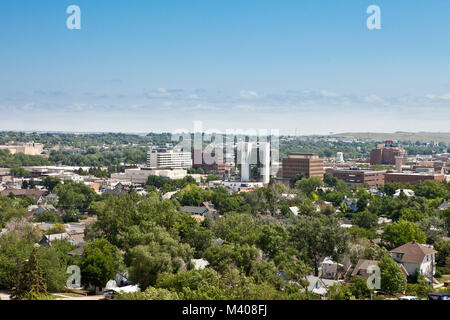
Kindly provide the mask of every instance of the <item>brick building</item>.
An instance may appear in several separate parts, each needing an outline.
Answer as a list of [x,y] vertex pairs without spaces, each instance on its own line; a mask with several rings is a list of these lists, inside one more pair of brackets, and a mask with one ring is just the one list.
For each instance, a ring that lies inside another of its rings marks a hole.
[[283,158],[282,165],[282,177],[290,179],[295,177],[297,174],[302,173],[304,174],[306,178],[314,177],[318,177],[323,179],[324,168],[324,164],[323,159],[319,158],[318,154],[302,153],[290,153],[287,158]]
[[385,173],[385,183],[391,183],[412,184],[410,185],[421,183],[427,180],[442,181],[445,179],[444,174],[424,173],[402,172],[404,173],[394,172]]
[[[215,172],[219,174],[224,174],[226,170],[226,166],[223,157],[219,157],[213,161],[215,154],[213,153],[210,154],[205,152],[204,150],[197,150],[192,151],[193,166],[192,167],[196,169],[201,168],[207,173]],[[214,163],[208,163],[212,161]]]
[[399,145],[394,144],[392,141],[386,141],[386,143],[377,145],[377,148],[372,150],[370,154],[370,164],[373,165],[379,164],[384,165],[396,165],[396,157],[402,157],[402,165],[406,164],[407,160],[407,152]]
[[327,173],[331,174],[334,177],[340,179],[344,181],[349,185],[359,185],[365,183],[371,186],[379,186],[383,185],[385,180],[384,175],[386,171],[384,170],[368,170],[355,168],[349,169],[340,169],[330,168],[332,169],[327,169]]

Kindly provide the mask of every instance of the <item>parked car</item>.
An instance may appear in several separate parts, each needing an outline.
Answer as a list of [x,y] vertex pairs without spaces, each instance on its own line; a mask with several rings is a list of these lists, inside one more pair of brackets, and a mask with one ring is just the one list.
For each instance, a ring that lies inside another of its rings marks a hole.
[[422,299],[416,296],[401,296],[403,297],[399,297],[398,300],[420,300]]
[[450,293],[430,293],[427,295],[429,300],[450,300]]
[[111,290],[112,291],[108,291],[104,293],[104,296],[106,300],[112,300],[114,298],[115,292]]

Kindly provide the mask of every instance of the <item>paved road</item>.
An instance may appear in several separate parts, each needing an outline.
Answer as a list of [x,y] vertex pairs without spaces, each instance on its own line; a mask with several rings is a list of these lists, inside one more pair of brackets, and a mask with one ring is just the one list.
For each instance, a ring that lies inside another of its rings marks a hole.
[[62,298],[57,298],[54,300],[103,300],[104,298],[104,296],[103,295],[85,296],[76,297],[64,295],[65,294],[59,294],[58,292],[57,296],[64,297]]

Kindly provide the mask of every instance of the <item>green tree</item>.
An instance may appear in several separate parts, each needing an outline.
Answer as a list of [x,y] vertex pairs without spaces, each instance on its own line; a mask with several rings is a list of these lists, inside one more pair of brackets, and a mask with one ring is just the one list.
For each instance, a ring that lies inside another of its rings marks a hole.
[[434,243],[434,249],[437,251],[435,259],[438,266],[444,266],[446,265],[446,261],[449,259],[450,255],[450,240],[446,240],[442,239]]
[[299,180],[295,183],[295,187],[299,189],[304,193],[309,196],[318,188],[322,186],[323,182],[320,178],[316,177],[312,177],[310,178],[306,178]]
[[163,234],[160,238],[150,242],[146,245],[139,245],[133,248],[128,252],[127,259],[129,262],[129,267],[130,279],[135,282],[140,284],[141,288],[145,289],[149,286],[154,285],[159,274],[166,272],[173,273],[178,271],[181,267],[189,262],[193,255],[193,249],[187,244],[183,244],[172,238],[168,234]]
[[47,222],[51,223],[60,222],[61,218],[54,213],[50,211],[44,211],[36,214],[34,220],[37,222]]
[[289,236],[283,227],[279,226],[271,225],[267,225],[262,227],[260,235],[257,241],[257,245],[266,253],[273,259],[277,255],[286,248],[288,241]]
[[114,296],[114,300],[159,300],[157,301],[164,300],[180,300],[178,294],[167,289],[155,288],[150,286],[146,290],[142,292],[128,293],[120,293]]
[[17,277],[19,273],[19,265],[27,259],[28,259],[33,247],[33,242],[22,238],[22,235],[17,232],[11,232],[11,231],[4,234],[0,239],[0,288],[5,289],[12,289],[17,283]]
[[356,276],[354,276],[349,279],[353,283],[350,287],[352,294],[356,299],[361,299],[370,297],[373,292],[374,291],[368,288],[366,279]]
[[181,204],[181,205],[188,206],[200,206],[203,202],[208,201],[211,199],[211,193],[209,190],[205,190],[198,186],[194,185],[188,185],[180,191],[180,195],[179,200]]
[[114,278],[117,271],[120,271],[122,261],[121,256],[116,247],[111,244],[105,239],[98,239],[85,246],[80,264],[82,284],[86,286],[92,285],[100,288],[104,287],[109,280]]
[[42,179],[42,185],[46,187],[49,192],[52,192],[54,188],[60,184],[61,182],[60,178],[48,176]]
[[448,192],[444,183],[436,181],[431,180],[427,180],[419,184],[414,185],[413,190],[415,191],[415,195],[424,197],[428,199],[441,198],[446,196]]
[[96,200],[96,195],[93,189],[92,189],[83,183],[68,182],[58,185],[54,190],[59,198],[58,207],[65,210],[76,210],[80,212],[86,211],[92,201]]
[[31,175],[32,174],[28,171],[20,167],[15,167],[11,169],[10,168],[10,173],[15,177],[30,177]]
[[42,269],[38,259],[38,252],[35,246],[31,253],[29,259],[25,263],[21,263],[19,267],[19,272],[18,272],[16,289],[14,291],[12,298],[19,300],[23,299],[29,295],[37,295],[41,294],[46,295],[47,293],[47,289],[46,282],[44,278]]
[[67,241],[52,241],[52,247],[39,247],[39,261],[42,267],[44,279],[45,278],[48,291],[53,292],[64,291],[68,277],[66,273],[67,268],[71,260],[68,252],[76,248]]
[[384,231],[382,236],[383,240],[388,241],[393,247],[397,247],[407,243],[414,240],[419,243],[426,243],[426,236],[424,232],[415,224],[409,221],[405,220],[399,220],[399,221],[389,224],[384,227]]
[[346,230],[340,226],[337,220],[333,217],[308,217],[298,216],[294,226],[290,228],[290,238],[292,245],[300,252],[305,253],[312,263],[314,267],[315,274],[317,277],[320,259],[324,256],[331,256],[336,262],[348,249],[348,241],[350,236]]
[[357,212],[352,216],[352,220],[358,227],[369,229],[376,226],[378,223],[378,216],[375,214],[366,209],[366,210]]
[[398,265],[391,256],[387,255],[380,259],[378,266],[380,268],[381,276],[381,290],[387,292],[391,294],[396,294],[404,292],[406,288],[407,281],[405,276]]
[[260,229],[253,221],[252,217],[247,214],[227,214],[222,217],[215,223],[213,227],[213,231],[216,236],[217,237],[225,240],[231,242],[243,244],[245,243],[250,244],[254,244],[258,238],[260,233]]

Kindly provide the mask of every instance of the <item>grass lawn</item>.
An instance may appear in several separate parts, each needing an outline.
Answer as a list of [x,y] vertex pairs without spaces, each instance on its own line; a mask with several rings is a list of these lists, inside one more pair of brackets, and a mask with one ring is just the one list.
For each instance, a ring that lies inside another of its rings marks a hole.
[[443,275],[441,276],[443,277],[439,278],[439,282],[442,283],[446,281],[449,281],[450,279],[450,275]]

